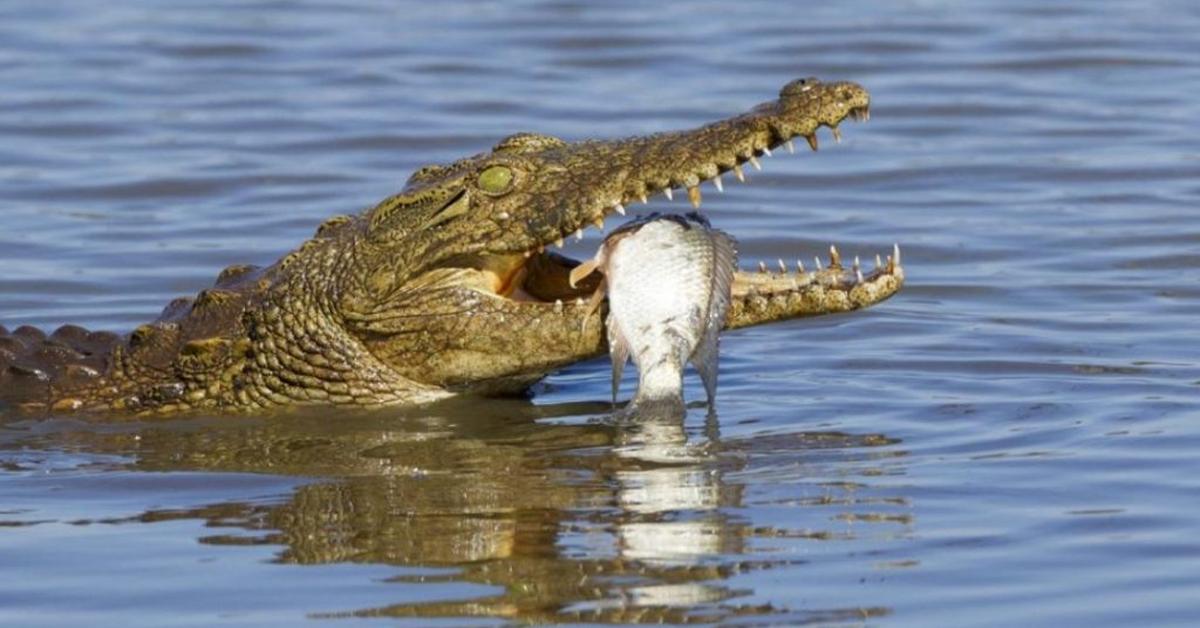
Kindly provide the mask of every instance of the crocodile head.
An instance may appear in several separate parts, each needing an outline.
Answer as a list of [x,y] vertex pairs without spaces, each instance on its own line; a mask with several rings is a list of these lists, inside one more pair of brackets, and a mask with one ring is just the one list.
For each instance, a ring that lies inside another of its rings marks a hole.
[[[599,316],[581,306],[596,288],[595,280],[572,289],[567,274],[578,262],[547,251],[593,226],[602,229],[606,219],[656,195],[686,194],[693,206],[701,205],[700,183],[710,181],[721,190],[723,173],[743,179],[742,167],[779,146],[793,147],[791,139],[803,136],[815,151],[819,126],[835,130],[845,118],[866,119],[869,109],[868,91],[850,82],[824,83],[808,77],[784,85],[777,100],[760,105],[748,113],[691,130],[608,141],[568,142],[542,134],[522,133],[504,138],[489,152],[416,171],[401,192],[366,213],[356,266],[339,305],[348,329],[368,347],[371,353],[411,380],[440,387],[491,391],[521,388],[555,368],[605,351]],[[880,301],[898,289],[901,278],[894,264],[864,276],[859,268],[835,268],[815,273],[739,274],[730,327],[854,308]]]

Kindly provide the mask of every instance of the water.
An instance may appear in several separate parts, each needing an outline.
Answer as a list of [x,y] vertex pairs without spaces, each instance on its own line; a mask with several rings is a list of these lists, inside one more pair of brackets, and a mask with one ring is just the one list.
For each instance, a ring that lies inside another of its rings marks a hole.
[[[622,424],[606,418],[609,368],[602,358],[551,376],[530,401],[466,402],[423,411],[337,416],[319,410],[292,418],[202,417],[151,421],[62,419],[0,422],[0,625],[268,625],[376,620],[386,625],[489,625],[530,622],[938,625],[1189,625],[1200,619],[1200,410],[1200,135],[1199,5],[1192,2],[838,2],[803,8],[771,2],[632,3],[540,2],[499,3],[113,2],[73,1],[0,5],[0,324],[81,324],[124,331],[153,317],[168,299],[202,289],[228,263],[268,263],[304,239],[325,216],[364,208],[394,192],[414,167],[478,152],[510,132],[533,129],[577,140],[686,127],[748,108],[797,75],[856,80],[873,91],[872,122],[846,126],[841,146],[824,134],[820,153],[772,158],[750,184],[706,196],[709,216],[740,239],[744,266],[823,251],[829,242],[866,257],[902,243],[909,282],[899,297],[863,313],[742,330],[725,336],[716,420],[695,408],[684,424]],[[688,398],[704,398],[697,378],[688,378]],[[580,257],[595,249],[594,236],[573,250]]]

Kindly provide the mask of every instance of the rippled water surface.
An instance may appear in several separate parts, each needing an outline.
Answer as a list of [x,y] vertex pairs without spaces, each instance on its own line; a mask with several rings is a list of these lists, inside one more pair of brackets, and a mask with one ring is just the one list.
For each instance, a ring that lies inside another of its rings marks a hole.
[[[821,152],[777,156],[721,197],[706,189],[706,212],[741,241],[742,266],[821,253],[831,243],[868,258],[901,242],[909,282],[899,296],[869,311],[730,332],[724,339],[717,417],[695,407],[685,422],[621,422],[608,417],[609,365],[597,359],[551,376],[530,400],[470,401],[422,410],[345,416],[317,411],[291,417],[192,417],[170,420],[0,419],[0,625],[265,625],[376,621],[391,625],[486,625],[529,622],[721,622],[738,625],[1194,625],[1200,618],[1200,133],[1200,6],[1193,2],[1012,2],[668,3],[86,2],[0,4],[0,324],[52,327],[68,322],[124,331],[153,318],[168,299],[201,290],[229,263],[270,263],[332,214],[359,210],[396,191],[413,168],[481,151],[512,131],[535,130],[578,140],[683,128],[747,109],[799,75],[859,81],[873,91],[872,122],[845,126],[842,144],[823,134]],[[689,398],[703,399],[698,380],[688,377]],[[596,235],[571,250],[590,253]]]

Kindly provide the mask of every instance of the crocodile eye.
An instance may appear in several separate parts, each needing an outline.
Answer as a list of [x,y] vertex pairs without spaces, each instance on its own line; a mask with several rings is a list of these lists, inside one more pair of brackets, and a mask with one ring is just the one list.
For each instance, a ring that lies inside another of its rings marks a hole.
[[494,195],[499,195],[508,192],[512,187],[514,176],[513,170],[505,166],[492,166],[485,169],[478,177],[478,186],[483,192]]

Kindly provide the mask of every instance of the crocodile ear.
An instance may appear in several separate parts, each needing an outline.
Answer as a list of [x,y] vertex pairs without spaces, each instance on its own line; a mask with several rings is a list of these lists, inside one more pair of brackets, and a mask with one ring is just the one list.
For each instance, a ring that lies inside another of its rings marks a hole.
[[444,176],[450,169],[445,166],[439,165],[425,165],[413,172],[404,185],[408,186],[417,182],[428,181],[435,180]]
[[531,153],[558,148],[568,145],[565,141],[549,135],[527,132],[523,132],[508,136],[500,141],[492,150],[497,153]]
[[455,201],[465,196],[461,186],[451,187],[427,188],[418,191],[402,192],[383,200],[368,212],[368,231],[373,237],[382,238],[400,237],[436,217]]

